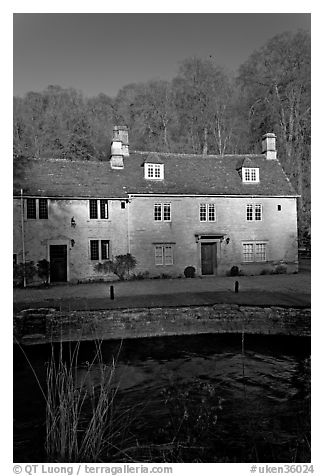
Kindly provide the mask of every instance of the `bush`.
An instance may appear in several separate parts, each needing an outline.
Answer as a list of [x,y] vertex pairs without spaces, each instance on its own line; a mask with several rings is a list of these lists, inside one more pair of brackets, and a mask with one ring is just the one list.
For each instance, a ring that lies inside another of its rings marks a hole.
[[130,254],[128,253],[124,255],[119,255],[115,256],[112,260],[108,260],[102,263],[98,263],[94,265],[94,270],[98,273],[107,274],[111,272],[117,276],[122,282],[125,278],[125,274],[127,273],[129,277],[130,270],[135,268],[137,263],[136,259]]
[[273,274],[286,274],[287,272],[287,266],[285,264],[281,264],[277,266],[276,266],[273,272]]
[[42,279],[44,284],[47,285],[49,281],[50,269],[50,262],[45,259],[38,261],[37,266],[37,272],[38,276]]
[[236,266],[232,266],[232,268],[230,270],[230,276],[239,276],[239,268]]
[[267,275],[271,274],[271,271],[268,269],[262,269],[260,273],[260,275]]
[[149,277],[149,273],[148,271],[144,271],[146,272],[133,273],[130,278],[132,280],[141,280],[148,279]]
[[37,272],[35,265],[33,261],[27,261],[27,262],[14,265],[13,271],[13,275],[14,285],[22,287],[24,284],[24,278],[26,278],[26,283],[30,282],[33,279]]
[[193,266],[189,266],[184,269],[184,274],[186,278],[194,278],[195,276],[195,271],[196,271],[194,267]]

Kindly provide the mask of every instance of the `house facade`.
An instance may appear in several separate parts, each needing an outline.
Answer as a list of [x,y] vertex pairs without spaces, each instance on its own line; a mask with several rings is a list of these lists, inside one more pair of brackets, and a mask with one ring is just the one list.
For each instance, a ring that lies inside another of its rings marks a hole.
[[183,277],[186,266],[193,266],[198,276],[222,276],[228,274],[234,265],[244,274],[259,274],[284,266],[288,273],[298,271],[297,234],[297,197],[277,158],[274,133],[263,136],[261,154],[233,155],[218,156],[143,152],[129,151],[127,127],[114,127],[110,156],[104,161],[93,161],[18,159],[14,166],[14,263],[47,259],[50,263],[50,282],[79,282],[98,279],[94,265],[121,254],[131,253],[137,259],[137,266],[133,273],[146,272],[151,276]]

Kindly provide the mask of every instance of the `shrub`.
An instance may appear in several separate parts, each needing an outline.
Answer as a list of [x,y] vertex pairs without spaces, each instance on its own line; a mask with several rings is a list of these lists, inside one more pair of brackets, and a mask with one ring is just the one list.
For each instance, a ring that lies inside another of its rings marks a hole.
[[14,265],[13,274],[14,284],[17,286],[23,286],[24,284],[24,278],[26,279],[26,283],[30,282],[33,279],[37,272],[35,265],[33,261],[27,261],[27,262]]
[[271,274],[271,271],[268,269],[262,269],[260,273],[260,275],[267,275]]
[[195,276],[195,271],[196,271],[194,267],[193,266],[189,266],[184,269],[184,274],[186,278],[194,278]]
[[133,273],[130,278],[132,280],[141,280],[148,279],[149,277],[149,273],[148,271],[144,271],[146,272]]
[[230,276],[239,276],[240,272],[239,273],[239,268],[236,266],[232,266],[232,268],[230,270]]
[[169,279],[173,277],[167,273],[162,273],[161,275],[161,279]]
[[98,263],[94,265],[94,270],[98,273],[107,274],[111,272],[117,276],[122,282],[125,278],[125,274],[127,273],[129,277],[130,270],[135,268],[137,263],[136,259],[130,254],[128,253],[124,255],[119,255],[115,256],[112,260],[108,260],[102,263]]
[[50,269],[50,262],[45,259],[38,261],[37,266],[37,272],[38,276],[42,279],[44,284],[47,285],[49,281]]
[[286,274],[287,272],[287,266],[285,264],[281,264],[277,266],[276,266],[273,272],[273,274]]

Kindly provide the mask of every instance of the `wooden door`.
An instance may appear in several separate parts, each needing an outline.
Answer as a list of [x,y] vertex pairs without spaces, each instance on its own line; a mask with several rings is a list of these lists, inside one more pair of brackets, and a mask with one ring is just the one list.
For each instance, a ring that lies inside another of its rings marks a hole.
[[67,245],[50,245],[50,282],[67,282]]
[[214,243],[202,243],[201,246],[201,265],[202,275],[213,275],[215,271],[216,259],[216,244]]

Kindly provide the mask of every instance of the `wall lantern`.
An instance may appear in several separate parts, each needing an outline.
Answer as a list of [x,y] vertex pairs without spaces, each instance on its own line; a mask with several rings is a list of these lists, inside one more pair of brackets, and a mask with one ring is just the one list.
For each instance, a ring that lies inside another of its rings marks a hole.
[[71,239],[71,247],[74,247],[75,243],[75,240],[73,239]]
[[226,244],[228,245],[230,241],[230,238],[228,238],[230,237],[226,238]]
[[73,216],[71,219],[71,227],[75,228],[76,226],[76,222]]

